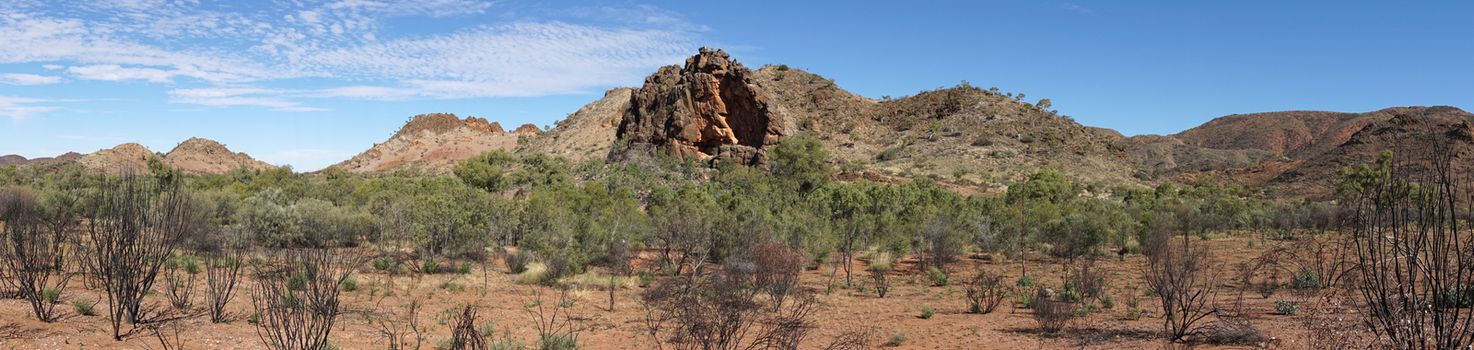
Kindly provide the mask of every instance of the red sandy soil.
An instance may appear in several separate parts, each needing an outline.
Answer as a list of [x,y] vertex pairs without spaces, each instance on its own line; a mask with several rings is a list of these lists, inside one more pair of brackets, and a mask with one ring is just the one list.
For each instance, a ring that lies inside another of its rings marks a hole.
[[[906,339],[897,349],[1153,349],[1170,347],[1157,336],[1162,326],[1158,303],[1146,294],[1141,275],[1145,257],[1103,258],[1098,264],[1107,274],[1115,307],[1088,315],[1056,335],[1041,335],[1027,309],[1016,308],[1012,299],[990,315],[967,314],[960,284],[981,268],[1005,274],[1009,285],[1020,275],[1018,263],[995,263],[978,255],[951,267],[952,285],[934,288],[916,268],[915,259],[896,262],[891,294],[880,299],[872,292],[840,288],[824,293],[831,274],[829,266],[804,273],[803,285],[817,292],[825,306],[803,348],[821,348],[846,331],[869,331],[872,345],[879,348],[898,332]],[[501,338],[504,332],[528,345],[536,336],[535,323],[525,307],[539,290],[550,301],[558,295],[552,288],[520,285],[498,265],[487,271],[479,267],[469,274],[393,278],[394,296],[384,297],[389,276],[364,269],[358,274],[359,290],[344,293],[347,314],[341,316],[330,338],[340,349],[381,349],[387,347],[377,329],[358,310],[392,311],[414,299],[424,303],[418,318],[425,331],[423,348],[430,349],[448,337],[461,305],[478,305],[482,321],[491,321]],[[71,300],[104,300],[100,292],[84,288],[79,278],[74,280],[57,307],[65,319],[51,324],[36,322],[24,300],[0,299],[0,349],[159,349],[158,340],[148,333],[113,342],[107,320],[102,316],[81,316],[72,311]],[[1273,341],[1261,345],[1270,348],[1305,348],[1312,335],[1301,324],[1321,298],[1283,290],[1266,299],[1251,291],[1242,293],[1232,280],[1232,264],[1250,259],[1266,249],[1265,242],[1243,236],[1202,241],[1215,253],[1225,285],[1217,300],[1226,305],[1242,295],[1246,316]],[[643,328],[643,312],[637,298],[642,289],[630,283],[617,291],[615,312],[608,311],[608,291],[587,290],[570,292],[576,302],[571,310],[581,346],[587,349],[655,349]],[[250,281],[244,281],[229,308],[238,315],[232,323],[212,324],[198,307],[195,316],[179,323],[178,333],[189,349],[264,349],[253,325],[244,320],[250,312]],[[1064,272],[1059,261],[1030,261],[1029,272],[1046,284],[1058,287]],[[1284,316],[1273,313],[1276,300],[1299,301],[1303,316]],[[1140,296],[1141,306],[1148,316],[1127,321],[1127,301],[1133,293]],[[1320,314],[1351,325],[1358,321],[1355,314]],[[161,283],[147,302],[167,306]],[[864,263],[856,261],[856,282],[868,286],[870,278],[862,272]],[[929,320],[919,318],[922,306],[934,307],[937,314]],[[1204,349],[1251,348],[1258,346],[1200,345]],[[464,287],[459,292],[440,287],[447,282]],[[106,314],[106,301],[97,305],[97,314]],[[196,304],[203,303],[202,291],[197,291]],[[844,283],[842,272],[832,280]]]

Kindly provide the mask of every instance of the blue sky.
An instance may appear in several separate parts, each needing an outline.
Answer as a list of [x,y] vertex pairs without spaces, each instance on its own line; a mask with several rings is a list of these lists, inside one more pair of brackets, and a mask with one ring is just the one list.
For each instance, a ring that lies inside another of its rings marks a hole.
[[1057,109],[1088,125],[1108,127],[1130,134],[1173,133],[1221,115],[1282,110],[1327,110],[1359,112],[1404,105],[1451,105],[1474,110],[1474,1],[1371,2],[1351,1],[1109,1],[605,2],[314,0],[211,1],[202,0],[6,1],[0,4],[0,154],[50,156],[69,151],[87,152],[135,141],[163,153],[190,136],[208,137],[269,162],[311,171],[342,160],[386,138],[415,113],[444,112],[485,117],[509,126],[530,123],[549,125],[615,86],[636,86],[659,65],[676,64],[702,46],[722,47],[750,66],[784,63],[832,78],[843,88],[869,97],[902,96],[963,81],[1051,100]]

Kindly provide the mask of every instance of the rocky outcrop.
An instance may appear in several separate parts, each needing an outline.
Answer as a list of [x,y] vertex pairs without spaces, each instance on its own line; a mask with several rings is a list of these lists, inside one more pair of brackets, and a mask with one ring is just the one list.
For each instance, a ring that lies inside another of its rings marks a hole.
[[725,51],[702,48],[697,55],[687,59],[684,67],[666,66],[647,78],[641,88],[633,93],[629,113],[622,121],[617,132],[617,138],[626,142],[627,149],[615,151],[626,154],[658,152],[683,157],[695,157],[705,160],[716,158],[732,159],[745,164],[763,163],[762,148],[775,144],[793,129],[789,121],[771,102],[768,96],[754,81],[752,71],[731,59]]
[[529,124],[524,124],[515,129],[512,133],[525,136],[537,136],[543,133],[541,129],[534,124],[528,123]]
[[255,159],[245,153],[233,152],[224,145],[212,140],[201,138],[191,138],[178,145],[164,156],[164,161],[168,164],[187,174],[218,174],[228,172],[236,169],[259,170],[264,170],[276,168],[272,165]]
[[385,142],[377,144],[367,150],[335,166],[354,172],[377,172],[411,168],[434,173],[445,173],[450,171],[457,162],[489,150],[513,150],[517,147],[519,138],[537,135],[526,130],[526,125],[513,132],[506,132],[498,123],[475,117],[460,118],[452,114],[438,113],[415,116]]

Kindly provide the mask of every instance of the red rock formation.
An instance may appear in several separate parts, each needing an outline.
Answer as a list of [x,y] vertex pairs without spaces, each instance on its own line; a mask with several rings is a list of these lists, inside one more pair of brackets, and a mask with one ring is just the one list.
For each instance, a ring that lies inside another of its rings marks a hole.
[[646,79],[643,87],[633,94],[630,114],[622,122],[617,134],[619,139],[628,141],[628,151],[639,152],[655,151],[680,156],[694,156],[705,160],[714,157],[729,158],[745,164],[763,163],[762,148],[777,143],[791,128],[784,117],[770,106],[769,98],[752,79],[753,72],[731,59],[726,52],[703,48],[699,54],[688,59],[684,67],[666,66]]

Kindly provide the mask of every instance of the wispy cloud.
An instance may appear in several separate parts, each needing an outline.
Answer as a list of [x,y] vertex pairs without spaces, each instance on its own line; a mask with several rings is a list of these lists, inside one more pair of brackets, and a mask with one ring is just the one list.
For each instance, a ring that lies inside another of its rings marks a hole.
[[0,84],[28,86],[54,84],[64,81],[61,77],[19,73],[6,73],[0,75]]
[[[183,1],[147,0],[113,0],[54,4],[26,1],[9,1],[0,8],[0,63],[39,63],[78,80],[155,84],[204,85],[216,92],[244,85],[271,86],[295,79],[321,79],[315,91],[259,91],[223,96],[199,95],[210,90],[176,89],[170,92],[170,102],[208,106],[257,106],[282,111],[312,111],[308,100],[324,98],[390,100],[533,96],[582,92],[608,85],[635,81],[654,67],[679,61],[694,45],[696,35],[705,28],[688,23],[677,14],[648,6],[575,9],[560,19],[490,17],[483,14],[496,9],[492,2],[473,0],[391,1],[363,0],[316,0],[261,2],[245,7]],[[405,34],[388,28],[391,19],[411,17],[434,18],[470,15],[503,20],[430,33]],[[631,14],[611,21],[607,13]]]
[[44,103],[59,102],[53,100],[7,96],[0,96],[0,118],[8,118],[14,120],[23,120],[39,114],[59,110],[62,108],[52,105],[41,105]]
[[1064,10],[1075,13],[1083,15],[1092,15],[1094,14],[1093,10],[1082,5],[1075,3],[1069,2],[1065,2],[1067,3],[1062,3],[1059,7]]
[[297,112],[305,112],[326,111],[326,109],[306,106],[299,103],[285,99],[286,94],[282,91],[256,88],[198,88],[196,89],[177,89],[169,91],[170,102],[215,107],[237,107],[244,106],[269,108],[276,111]]

